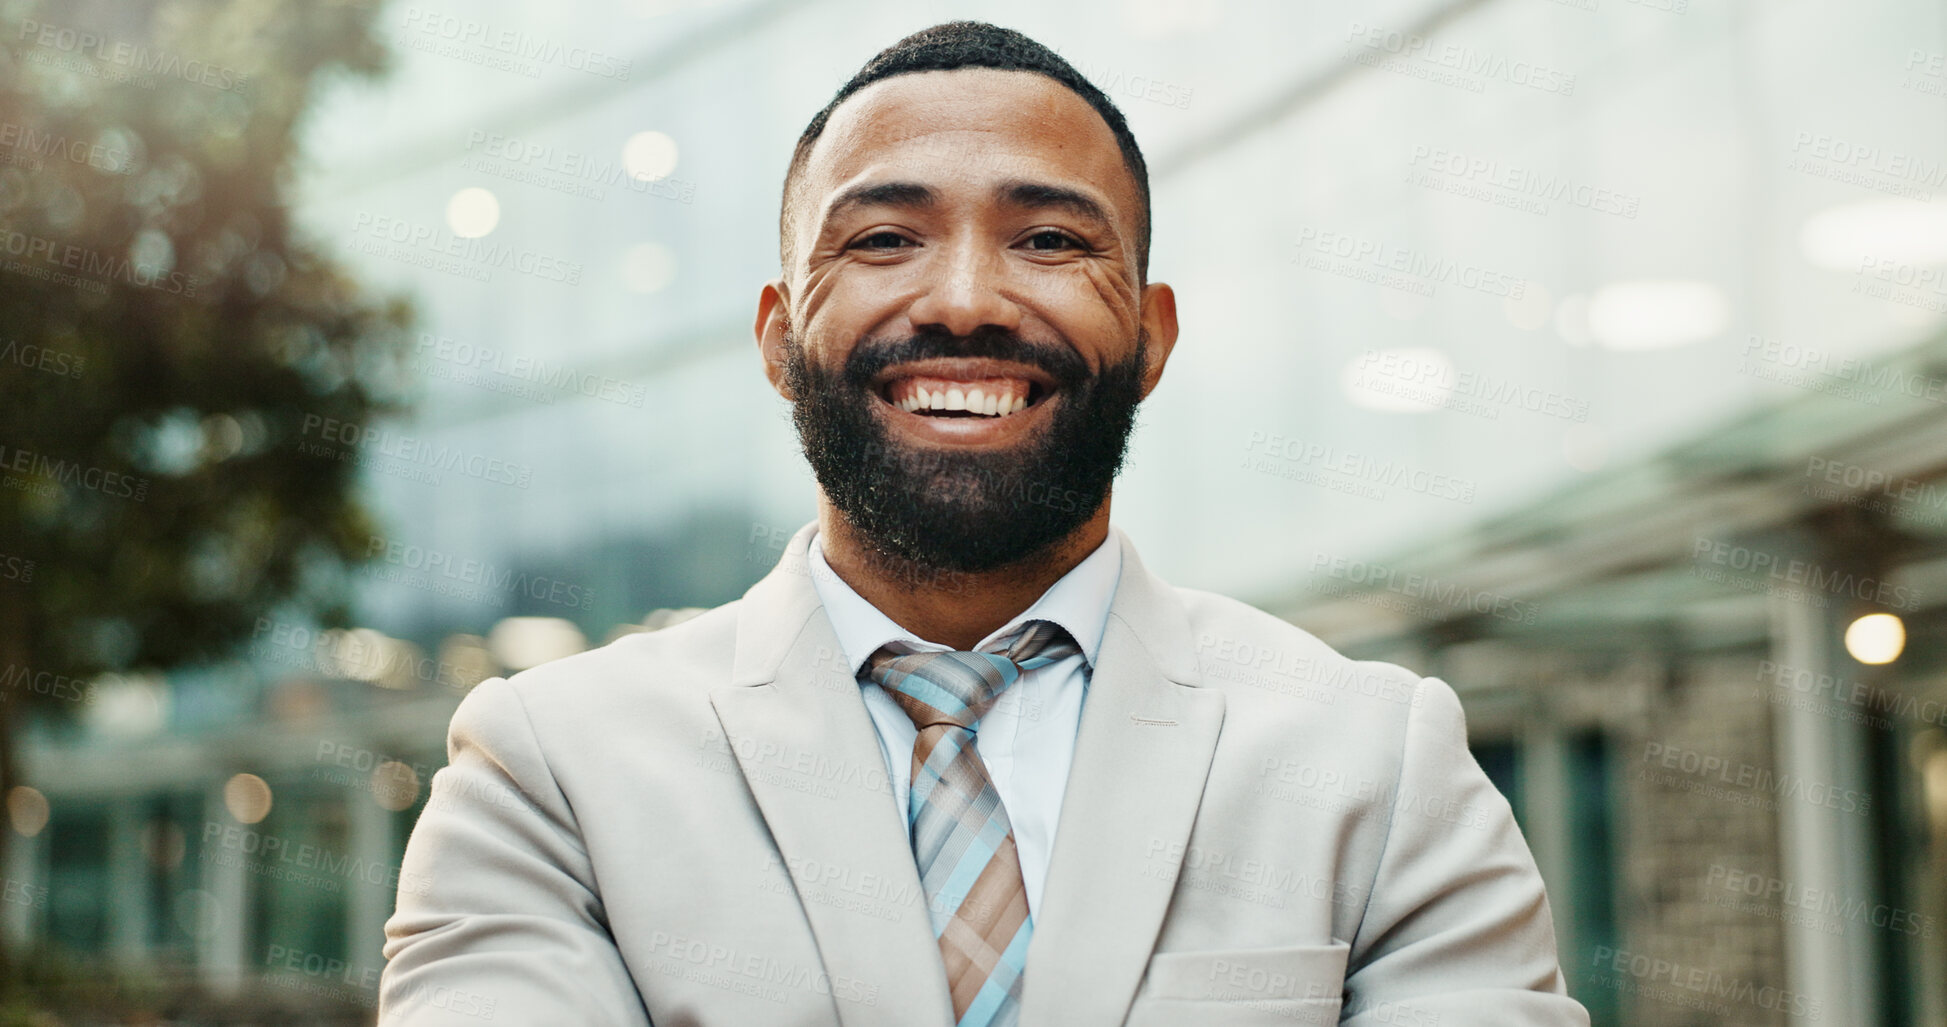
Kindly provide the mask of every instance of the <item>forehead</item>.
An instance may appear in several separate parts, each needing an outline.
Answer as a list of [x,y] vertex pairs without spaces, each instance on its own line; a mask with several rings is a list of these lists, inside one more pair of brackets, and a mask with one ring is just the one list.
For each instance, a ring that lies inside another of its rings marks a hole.
[[983,68],[900,74],[865,87],[835,108],[807,160],[802,181],[813,210],[821,210],[825,196],[848,183],[877,177],[963,180],[975,185],[1018,176],[1092,185],[1105,194],[1120,221],[1132,227],[1138,214],[1136,190],[1112,131],[1092,106],[1064,85],[1039,73]]

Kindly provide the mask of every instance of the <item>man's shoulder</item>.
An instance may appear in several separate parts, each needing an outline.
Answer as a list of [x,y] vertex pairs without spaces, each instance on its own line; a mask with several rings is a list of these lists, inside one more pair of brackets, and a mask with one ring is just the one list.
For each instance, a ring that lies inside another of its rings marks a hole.
[[1186,612],[1198,672],[1205,687],[1218,687],[1242,696],[1264,693],[1289,699],[1312,700],[1295,708],[1302,710],[1361,704],[1360,700],[1375,700],[1374,711],[1396,713],[1421,706],[1430,694],[1445,685],[1394,663],[1352,659],[1298,625],[1235,598],[1199,589],[1171,586]]

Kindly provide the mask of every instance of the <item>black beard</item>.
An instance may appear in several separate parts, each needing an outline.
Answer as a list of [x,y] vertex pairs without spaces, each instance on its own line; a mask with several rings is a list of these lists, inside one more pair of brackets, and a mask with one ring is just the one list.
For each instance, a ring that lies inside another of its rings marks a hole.
[[[891,343],[860,342],[837,373],[811,363],[787,327],[783,348],[785,382],[795,397],[793,419],[808,460],[823,491],[881,569],[917,581],[937,578],[937,572],[983,572],[1029,563],[1070,537],[1101,508],[1125,456],[1146,369],[1146,331],[1141,332],[1131,357],[1091,375],[1084,359],[1066,346],[1032,346],[1007,333],[981,333],[964,338],[929,332]],[[988,357],[1039,367],[1053,377],[1057,387],[1046,400],[1056,404],[1046,431],[1007,450],[974,451],[896,444],[872,406],[884,402],[872,387],[873,378],[893,365],[934,357]]]

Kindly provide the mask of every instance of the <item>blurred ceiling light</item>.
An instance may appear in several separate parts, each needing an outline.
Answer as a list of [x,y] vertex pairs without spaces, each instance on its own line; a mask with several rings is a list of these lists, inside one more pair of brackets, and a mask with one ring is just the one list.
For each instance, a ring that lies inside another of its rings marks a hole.
[[402,643],[374,629],[361,627],[347,630],[333,630],[322,633],[320,656],[327,672],[338,677],[395,687],[388,682],[387,670],[400,662]]
[[678,158],[678,146],[671,137],[661,132],[652,130],[636,133],[625,142],[622,152],[624,166],[631,176],[646,181],[656,181],[674,172]]
[[1441,409],[1453,391],[1456,378],[1454,365],[1442,351],[1428,347],[1412,347],[1399,349],[1364,351],[1345,366],[1340,379],[1341,392],[1351,404],[1364,409],[1395,413],[1420,413]]
[[498,673],[499,669],[485,639],[481,636],[466,634],[453,634],[443,639],[439,648],[436,675],[441,684],[463,691]]
[[405,763],[394,760],[386,760],[375,767],[370,778],[371,793],[374,799],[382,808],[395,812],[409,808],[418,797],[421,789],[421,782],[415,770]]
[[224,787],[224,801],[226,809],[239,823],[252,824],[260,822],[270,813],[273,799],[271,788],[263,778],[249,773],[237,773],[227,780]]
[[494,193],[482,187],[469,187],[457,191],[449,200],[446,210],[447,224],[454,235],[463,238],[477,238],[486,236],[494,230],[500,218],[500,206]]
[[675,254],[668,246],[648,241],[631,247],[623,253],[622,269],[625,285],[629,292],[640,294],[653,294],[665,288],[673,278],[676,268]]
[[1565,342],[1577,347],[1587,347],[1591,342],[1588,319],[1589,298],[1583,294],[1577,293],[1566,296],[1556,305],[1554,314],[1556,332]]
[[1670,280],[1614,283],[1598,288],[1588,303],[1587,320],[1591,337],[1605,348],[1622,351],[1641,351],[1668,348],[1711,338],[1722,332],[1729,322],[1730,306],[1720,289],[1707,282]]
[[1862,616],[1852,622],[1845,631],[1844,644],[1849,654],[1860,663],[1871,665],[1883,665],[1897,659],[1904,649],[1906,634],[1903,622],[1898,616],[1888,613],[1875,613]]
[[168,682],[158,674],[109,674],[98,676],[91,684],[92,700],[84,715],[89,727],[104,736],[119,738],[135,738],[159,733],[167,723],[170,698]]
[[8,817],[13,830],[22,836],[33,837],[45,828],[50,816],[50,805],[42,792],[26,785],[18,785],[8,790],[6,798]]
[[1812,264],[1823,269],[1856,272],[1865,261],[1890,260],[1914,265],[1947,262],[1947,204],[1918,202],[1899,198],[1879,198],[1848,203],[1813,214],[1801,227],[1799,241],[1801,254]]
[[586,640],[579,628],[565,619],[548,617],[510,617],[502,620],[493,627],[488,637],[489,649],[503,666],[518,671],[583,651],[586,647]]
[[1520,297],[1509,296],[1503,300],[1503,311],[1511,324],[1525,331],[1534,331],[1547,324],[1554,309],[1553,297],[1547,289],[1535,281],[1525,281]]

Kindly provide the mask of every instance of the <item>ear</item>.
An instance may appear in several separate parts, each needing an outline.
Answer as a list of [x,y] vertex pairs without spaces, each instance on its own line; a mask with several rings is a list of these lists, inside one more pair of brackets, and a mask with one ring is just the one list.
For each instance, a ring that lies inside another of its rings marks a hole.
[[788,287],[780,276],[767,281],[761,289],[753,330],[763,363],[766,376],[776,391],[788,400],[796,400],[789,392],[783,371],[785,333],[788,322]]
[[1166,363],[1178,337],[1178,325],[1173,290],[1168,284],[1152,283],[1144,286],[1141,307],[1141,323],[1147,334],[1148,356],[1141,394],[1145,398],[1158,386]]

